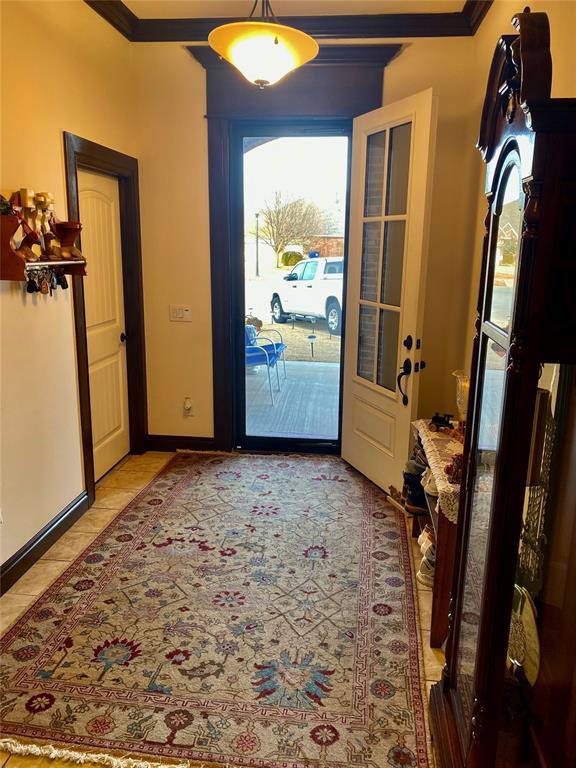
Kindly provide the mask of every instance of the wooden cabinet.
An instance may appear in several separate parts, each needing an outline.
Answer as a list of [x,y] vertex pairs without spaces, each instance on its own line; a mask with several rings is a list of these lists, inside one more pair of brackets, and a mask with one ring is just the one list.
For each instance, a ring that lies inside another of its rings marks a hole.
[[[494,53],[482,116],[479,148],[486,163],[486,195],[488,204],[466,436],[457,539],[457,550],[443,679],[431,692],[431,725],[440,768],[491,768],[495,766],[576,766],[575,736],[576,712],[574,645],[575,604],[566,577],[575,571],[576,551],[558,550],[565,534],[575,543],[576,498],[561,486],[565,464],[574,460],[574,447],[567,443],[568,423],[573,416],[576,351],[576,233],[576,99],[550,99],[551,67],[547,14],[525,12],[512,19],[517,34],[501,38]],[[548,716],[555,682],[564,705],[556,707],[555,722]],[[561,739],[562,762],[558,762],[556,740]],[[556,502],[562,492],[571,508]]]

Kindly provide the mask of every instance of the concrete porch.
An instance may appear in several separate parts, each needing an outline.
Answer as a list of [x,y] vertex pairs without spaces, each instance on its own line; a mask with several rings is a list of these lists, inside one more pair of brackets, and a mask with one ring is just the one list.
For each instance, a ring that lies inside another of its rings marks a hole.
[[281,362],[279,367],[280,393],[277,389],[276,370],[270,369],[275,405],[271,404],[266,366],[251,369],[246,375],[246,435],[296,438],[337,439],[338,433],[340,364],[336,363],[286,361],[286,379]]

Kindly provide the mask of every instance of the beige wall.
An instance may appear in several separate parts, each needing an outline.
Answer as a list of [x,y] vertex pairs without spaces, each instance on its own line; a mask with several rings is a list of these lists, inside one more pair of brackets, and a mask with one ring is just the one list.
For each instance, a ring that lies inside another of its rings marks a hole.
[[[140,177],[146,336],[149,430],[151,434],[211,436],[213,432],[209,222],[208,201],[207,127],[205,116],[205,71],[181,46],[168,44],[140,44],[133,47],[138,99],[137,131]],[[192,305],[192,323],[169,322],[169,303]],[[183,402],[187,395],[193,400],[194,416],[184,417]]]
[[[576,47],[574,41],[574,35],[576,31],[576,0],[570,0],[533,0],[530,4],[531,12],[547,12],[550,21],[552,63],[553,67],[552,96],[556,98],[576,98]],[[483,101],[488,73],[494,50],[500,35],[515,33],[510,21],[514,14],[524,7],[513,0],[496,0],[474,38],[474,58],[477,63],[477,103],[475,109],[479,126],[481,105]],[[475,231],[473,272],[470,287],[470,305],[468,327],[473,327],[481,261],[481,249],[486,209],[484,193],[484,169],[482,171],[478,195],[478,203],[475,213]],[[469,365],[471,353],[473,333],[467,335],[466,358]]]
[[422,345],[422,358],[428,363],[425,371],[421,373],[419,411],[422,416],[429,416],[437,410],[455,412],[455,384],[450,372],[463,366],[468,310],[468,294],[471,271],[471,247],[474,221],[470,212],[475,209],[480,168],[480,158],[475,150],[475,127],[471,119],[470,86],[475,66],[470,38],[404,40],[404,51],[385,69],[384,86],[384,105],[432,86],[438,100],[438,119],[434,174]]
[[[66,218],[65,184],[62,130],[67,130],[125,152],[134,153],[130,117],[134,112],[130,45],[82,2],[18,2],[2,2],[2,130],[0,187],[4,192],[24,187],[51,191],[55,194],[57,215]],[[2,515],[0,562],[5,561],[84,489],[80,442],[71,294],[60,290],[52,297],[28,296],[20,283],[0,282],[1,317],[2,447]]]
[[[80,0],[2,0],[2,167],[0,187],[6,193],[23,186],[54,192],[57,216],[66,217],[62,132],[66,130],[138,158],[139,163],[150,433],[159,434],[211,436],[213,426],[207,147],[204,69],[179,45],[132,45]],[[53,297],[29,297],[21,284],[0,283],[2,334],[2,465],[2,512],[0,563],[7,559],[84,489],[81,452],[72,305],[70,293],[58,291]],[[169,303],[192,304],[193,324],[168,322]],[[189,395],[194,403],[194,416],[185,419],[182,400]],[[22,82],[20,73],[29,66],[31,75]]]

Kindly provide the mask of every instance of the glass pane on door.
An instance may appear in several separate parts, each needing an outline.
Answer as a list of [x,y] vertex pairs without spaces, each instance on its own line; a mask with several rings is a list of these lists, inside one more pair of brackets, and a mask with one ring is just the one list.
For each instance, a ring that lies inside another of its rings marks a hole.
[[[368,136],[365,175],[365,191],[361,261],[357,375],[393,393],[396,389],[398,346],[402,323],[401,309],[404,273],[404,259],[407,218],[407,202],[412,130],[412,123],[405,123]],[[386,202],[383,211],[383,198]]]
[[407,213],[407,200],[410,159],[411,124],[407,123],[391,129],[388,165],[388,176],[386,210],[387,215],[399,215]]
[[382,209],[384,182],[385,153],[386,147],[386,131],[382,131],[369,136],[367,142],[366,174],[365,183],[364,217],[377,216],[381,216]]
[[396,390],[397,360],[397,356],[400,316],[399,312],[381,309],[379,320],[379,342],[377,368],[377,383],[381,386],[392,391]]
[[[243,276],[244,314],[243,387],[245,420],[239,439],[243,444],[258,448],[260,439],[338,441],[340,426],[340,373],[345,263],[345,229],[349,142],[346,136],[311,135],[259,136],[244,136],[242,151],[244,231]],[[377,239],[374,272],[378,275]]]
[[361,276],[360,297],[363,299],[374,302],[377,300],[378,290],[378,268],[380,256],[380,243],[382,226],[380,222],[370,222],[364,224],[363,234]]
[[376,333],[376,307],[360,304],[359,325],[358,348],[357,375],[369,381],[374,381],[374,364]]
[[405,233],[406,221],[389,221],[385,224],[384,247],[382,262],[381,291],[381,303],[400,307],[401,299],[403,270]]

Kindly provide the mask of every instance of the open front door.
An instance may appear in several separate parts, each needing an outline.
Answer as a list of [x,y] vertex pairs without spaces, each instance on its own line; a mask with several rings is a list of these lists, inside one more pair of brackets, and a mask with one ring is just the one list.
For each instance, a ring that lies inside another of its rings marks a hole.
[[408,456],[411,422],[416,416],[421,347],[426,257],[436,118],[432,91],[428,90],[354,119],[352,165],[345,363],[343,400],[342,457],[386,491],[391,486],[401,487],[403,466]]

